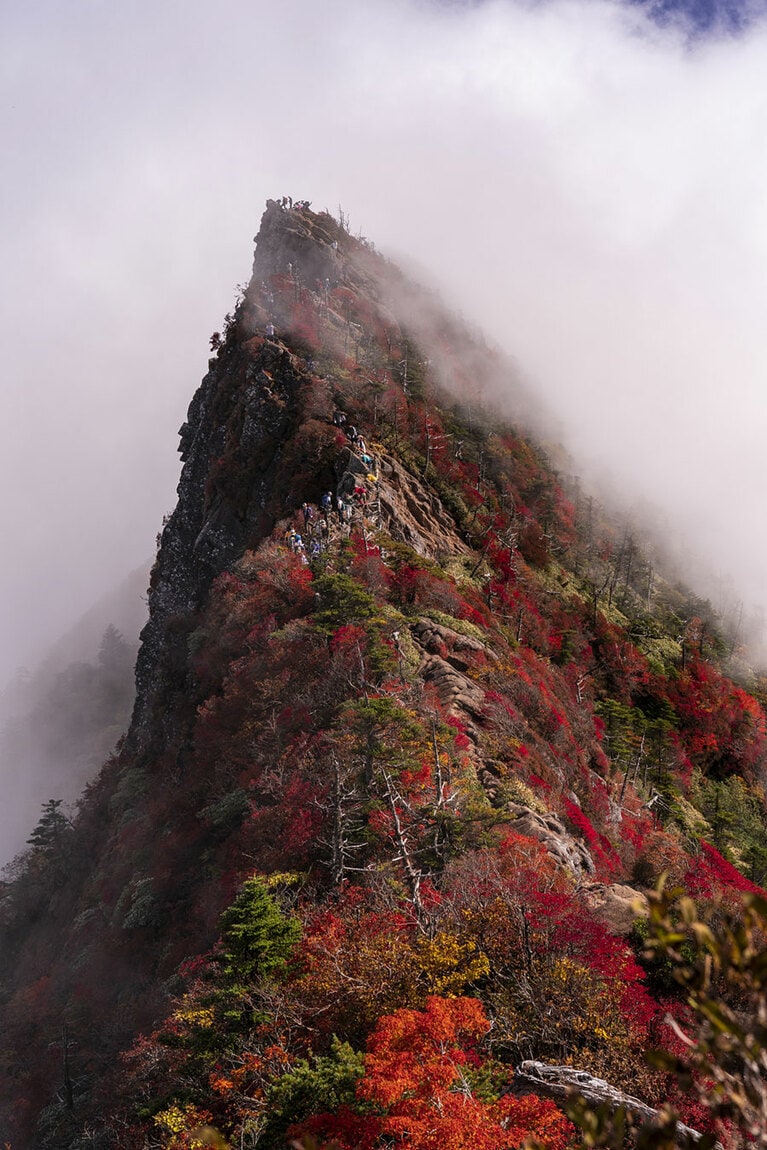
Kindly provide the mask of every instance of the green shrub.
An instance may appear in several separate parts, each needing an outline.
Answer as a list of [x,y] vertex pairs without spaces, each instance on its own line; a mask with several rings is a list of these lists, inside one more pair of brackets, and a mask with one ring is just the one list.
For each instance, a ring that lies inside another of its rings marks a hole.
[[270,893],[264,881],[256,876],[245,881],[235,900],[221,917],[224,968],[227,975],[238,983],[247,982],[283,972],[302,931],[297,920],[284,914]]
[[315,616],[315,622],[318,629],[326,633],[331,634],[344,625],[371,618],[379,612],[374,598],[351,576],[340,573],[323,575],[315,580],[314,585],[319,601],[319,608]]

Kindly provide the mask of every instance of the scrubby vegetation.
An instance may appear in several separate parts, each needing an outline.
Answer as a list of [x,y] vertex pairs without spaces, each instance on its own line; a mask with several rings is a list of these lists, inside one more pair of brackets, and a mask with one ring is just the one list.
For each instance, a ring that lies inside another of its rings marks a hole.
[[[153,737],[129,744],[85,793],[74,825],[42,844],[4,892],[3,1085],[8,1136],[19,1146],[136,1147],[334,1145],[340,1147],[519,1147],[528,1136],[561,1150],[578,1136],[554,1101],[510,1093],[514,1067],[527,1058],[580,1067],[657,1108],[670,1099],[686,1123],[738,1145],[758,1126],[753,1109],[707,1105],[710,1043],[685,1061],[646,1061],[651,1047],[671,1050],[705,998],[672,975],[708,941],[685,903],[691,938],[685,953],[656,898],[651,925],[619,926],[596,897],[627,883],[646,893],[663,873],[695,895],[714,930],[759,932],[749,910],[767,868],[764,822],[765,716],[752,682],[727,677],[732,641],[693,594],[667,581],[638,538],[554,472],[541,445],[488,410],[481,393],[500,365],[429,303],[397,320],[394,271],[327,218],[300,212],[312,244],[336,243],[344,261],[336,283],[306,282],[280,269],[245,292],[210,369],[225,423],[210,450],[204,498],[220,524],[224,504],[246,537],[193,613],[167,618],[163,692],[141,701]],[[292,411],[289,436],[275,453],[248,455],[243,395],[254,385]],[[347,492],[352,515],[328,514],[328,535],[313,555],[285,545],[286,531],[330,484]],[[350,443],[331,417],[338,408],[363,432],[373,463],[350,474]],[[270,502],[252,515],[253,490],[270,467]],[[738,984],[719,986],[725,1011],[740,1010]],[[171,521],[163,547],[180,546]]]

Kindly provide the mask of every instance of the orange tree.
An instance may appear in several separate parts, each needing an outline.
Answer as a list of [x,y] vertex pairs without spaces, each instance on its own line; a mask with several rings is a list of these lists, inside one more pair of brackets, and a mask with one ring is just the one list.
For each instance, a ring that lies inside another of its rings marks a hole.
[[479,1150],[517,1147],[532,1134],[547,1150],[564,1150],[571,1125],[553,1103],[530,1096],[518,1100],[502,1093],[504,1069],[487,1058],[482,1045],[491,1026],[479,1001],[472,998],[431,997],[427,1000],[425,1010],[402,1009],[380,1019],[368,1039],[363,1074],[357,1083],[355,1104],[340,1107],[336,1113],[318,1115],[291,1129],[290,1133],[299,1138],[307,1135],[333,1141],[338,1147],[367,1149],[380,1144],[411,1150],[463,1150],[468,1144]]

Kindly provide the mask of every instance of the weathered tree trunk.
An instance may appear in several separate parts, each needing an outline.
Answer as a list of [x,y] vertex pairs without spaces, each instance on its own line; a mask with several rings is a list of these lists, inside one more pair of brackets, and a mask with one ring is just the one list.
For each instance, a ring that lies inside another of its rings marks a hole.
[[[601,1079],[594,1077],[586,1072],[566,1066],[552,1066],[539,1061],[527,1060],[516,1067],[514,1077],[507,1092],[516,1096],[532,1094],[562,1103],[572,1097],[578,1097],[595,1106],[607,1104],[614,1110],[624,1107],[626,1111],[650,1125],[663,1123],[657,1111],[633,1096],[625,1094]],[[690,1142],[698,1142],[702,1136],[700,1132],[678,1122],[676,1134],[677,1142],[683,1145]]]

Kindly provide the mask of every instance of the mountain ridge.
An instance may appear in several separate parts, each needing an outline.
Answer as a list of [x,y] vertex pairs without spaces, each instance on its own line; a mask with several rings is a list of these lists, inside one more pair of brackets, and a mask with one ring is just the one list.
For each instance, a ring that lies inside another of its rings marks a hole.
[[[559,476],[536,441],[501,419],[488,400],[503,365],[365,243],[328,215],[287,201],[266,203],[250,284],[211,345],[215,353],[181,430],[179,504],[163,528],[136,671],[137,700],[126,742],[85,794],[74,827],[47,820],[3,901],[5,1063],[11,1072],[1,1111],[9,1136],[28,1146],[107,1146],[189,1146],[208,1120],[245,1145],[284,1146],[288,1128],[363,1146],[361,1095],[373,1047],[408,1010],[435,1025],[466,1027],[494,1086],[467,1094],[498,1145],[516,1112],[500,1085],[525,1058],[574,1060],[656,1106],[672,1089],[668,1078],[645,1067],[639,1053],[661,1026],[660,972],[641,968],[625,940],[633,925],[632,899],[666,871],[704,899],[756,888],[767,872],[763,809],[765,722],[759,701],[713,665],[726,648],[704,603],[663,579],[632,534]],[[339,1093],[299,1104],[296,1082],[305,1073],[333,1072]],[[565,1136],[556,1110],[544,1110],[554,1150]],[[688,1100],[676,1098],[686,1122],[702,1118]]]

